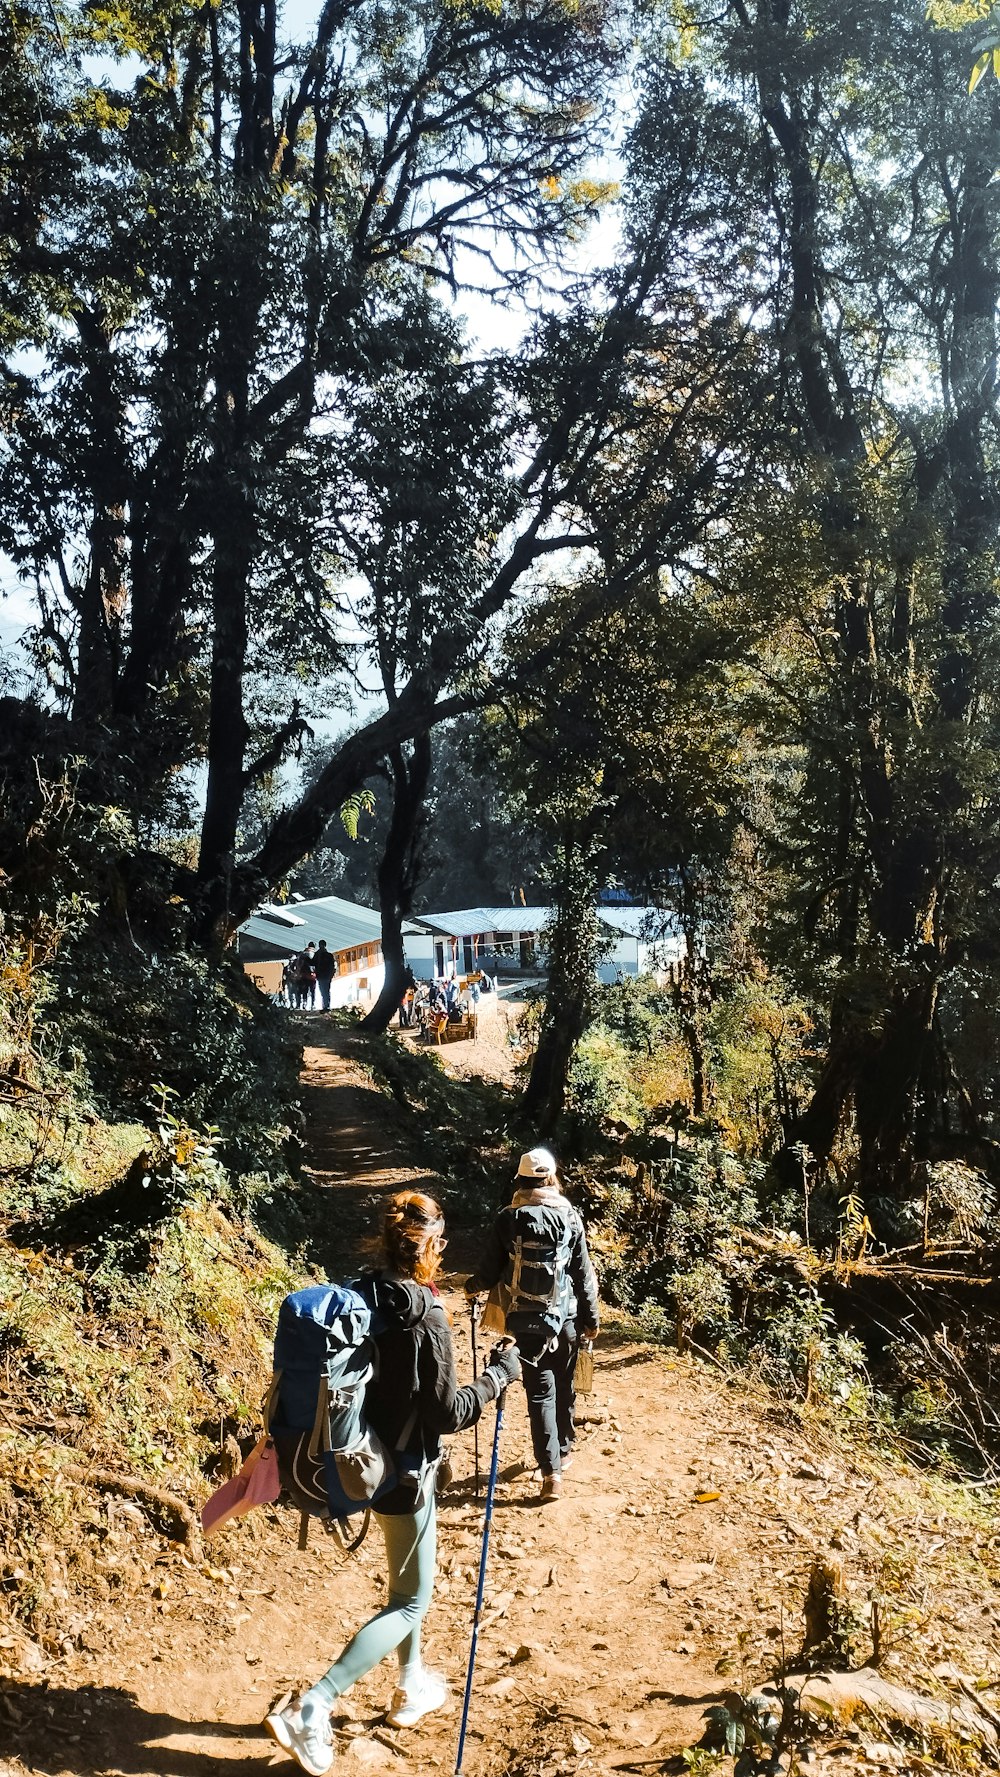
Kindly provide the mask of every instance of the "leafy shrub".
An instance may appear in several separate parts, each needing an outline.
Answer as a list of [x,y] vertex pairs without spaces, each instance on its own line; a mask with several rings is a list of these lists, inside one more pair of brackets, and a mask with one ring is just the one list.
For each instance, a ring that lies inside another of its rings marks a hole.
[[667,1282],[674,1304],[678,1345],[684,1347],[696,1330],[708,1336],[713,1344],[720,1342],[732,1328],[733,1318],[730,1291],[721,1270],[709,1261],[699,1261],[688,1270],[674,1272]]
[[771,1153],[783,1138],[781,1109],[807,1096],[810,1084],[805,1050],[812,1026],[805,1007],[773,978],[740,979],[718,996],[707,1018],[706,1041],[711,1057],[713,1081],[717,1104],[729,1127],[735,1147],[741,1154],[763,1156]]
[[57,995],[46,1011],[47,1038],[61,1059],[82,1069],[95,1108],[110,1120],[151,1118],[159,1086],[166,1086],[192,1127],[218,1129],[220,1155],[230,1169],[276,1175],[285,1170],[282,1148],[297,1110],[299,1051],[281,1014],[233,962],[214,966],[202,958],[179,952],[156,960],[104,946],[61,954],[52,972]]
[[763,1169],[741,1163],[715,1136],[688,1136],[670,1161],[646,1165],[631,1178],[619,1175],[612,1184],[587,1188],[587,1208],[597,1224],[592,1242],[605,1297],[635,1314],[644,1336],[711,1345],[733,1360],[753,1365],[775,1386],[802,1399],[832,1401],[853,1411],[869,1399],[861,1345],[839,1331],[815,1281],[816,1261],[796,1236],[781,1236],[765,1230],[760,1203]]
[[664,990],[652,976],[624,977],[620,982],[600,987],[595,994],[595,1022],[633,1054],[652,1058],[657,1048],[679,1034],[678,1017]]
[[636,1128],[642,1119],[642,1104],[635,1088],[635,1082],[628,1049],[613,1035],[598,1025],[589,1031],[579,1044],[570,1067],[567,1094],[567,1108],[575,1120],[579,1139],[584,1130],[598,1131],[606,1121],[619,1122]]

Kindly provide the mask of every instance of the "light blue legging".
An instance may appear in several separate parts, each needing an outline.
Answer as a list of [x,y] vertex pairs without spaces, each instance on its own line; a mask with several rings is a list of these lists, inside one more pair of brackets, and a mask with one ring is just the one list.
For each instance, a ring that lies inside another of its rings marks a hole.
[[307,1694],[309,1698],[328,1706],[396,1649],[401,1669],[419,1662],[422,1621],[431,1603],[436,1563],[436,1517],[434,1493],[415,1513],[402,1515],[374,1514],[385,1538],[388,1573],[388,1603],[357,1632],[323,1678]]

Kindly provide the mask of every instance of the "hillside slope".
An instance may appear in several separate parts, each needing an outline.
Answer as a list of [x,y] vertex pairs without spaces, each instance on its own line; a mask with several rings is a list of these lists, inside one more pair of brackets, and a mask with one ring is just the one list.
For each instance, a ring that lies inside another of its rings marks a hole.
[[[940,1697],[952,1725],[915,1743],[888,1721],[863,1717],[845,1734],[807,1737],[811,1769],[931,1768],[954,1759],[970,1768],[990,1755],[964,1745],[955,1713],[1000,1676],[999,1545],[982,1495],[921,1477],[844,1446],[777,1403],[759,1400],[709,1367],[672,1357],[612,1328],[598,1346],[595,1395],[584,1404],[580,1453],[557,1508],[537,1508],[522,1397],[513,1390],[502,1437],[502,1475],[466,1770],[533,1777],[663,1768],[702,1736],[705,1709],[770,1674],[800,1646],[808,1576],[817,1557],[843,1566],[842,1630],[859,1665],[870,1656],[873,1599],[885,1677]],[[106,1562],[129,1562],[133,1578],[113,1608],[102,1593],[72,1639],[50,1649],[1,1634],[0,1741],[12,1777],[30,1773],[186,1777],[238,1768],[251,1777],[272,1761],[258,1723],[275,1695],[318,1674],[382,1595],[379,1536],[346,1562],[317,1528],[300,1554],[291,1513],[261,1513],[221,1533],[201,1559],[180,1545],[159,1544],[126,1501],[99,1502]],[[355,1689],[337,1723],[344,1770],[451,1771],[483,1515],[473,1496],[473,1434],[454,1440],[455,1483],[441,1496],[440,1579],[428,1624],[427,1657],[454,1685],[451,1706],[409,1733],[380,1727],[393,1676],[383,1668]],[[330,1194],[330,1268],[346,1272],[366,1250],[382,1193],[428,1175],[409,1166],[385,1104],[346,1038],[305,1052],[309,1159],[316,1183]],[[447,1293],[462,1372],[470,1370],[468,1321],[457,1286],[470,1261],[468,1235],[449,1247]],[[484,1469],[493,1423],[491,1411],[480,1429]]]

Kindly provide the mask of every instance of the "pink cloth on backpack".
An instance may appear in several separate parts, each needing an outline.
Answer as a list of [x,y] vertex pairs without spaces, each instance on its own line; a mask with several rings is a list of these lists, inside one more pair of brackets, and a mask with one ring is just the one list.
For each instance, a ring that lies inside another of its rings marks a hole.
[[205,1504],[200,1513],[204,1535],[211,1535],[232,1519],[242,1515],[255,1507],[273,1502],[281,1491],[276,1448],[270,1438],[262,1436],[248,1456],[239,1473],[216,1491]]

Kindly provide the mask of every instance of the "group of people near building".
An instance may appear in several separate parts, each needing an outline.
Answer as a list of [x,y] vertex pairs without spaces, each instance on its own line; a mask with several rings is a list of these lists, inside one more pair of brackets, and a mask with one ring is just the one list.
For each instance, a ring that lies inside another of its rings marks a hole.
[[425,1034],[440,1022],[467,1020],[477,1018],[482,994],[494,991],[495,985],[491,978],[483,973],[469,977],[464,984],[459,977],[437,978],[429,982],[416,982],[409,971],[408,982],[400,1003],[399,1012],[399,1028],[418,1028]]
[[[439,1018],[455,1020],[477,1016],[481,995],[495,990],[495,981],[485,972],[472,976],[464,983],[457,976],[417,982],[412,969],[406,968],[406,983],[399,1007],[400,1028],[427,1028],[429,1022]],[[337,972],[337,958],[328,948],[324,939],[317,944],[311,941],[288,958],[283,965],[278,997],[281,1003],[298,1010],[330,1010],[332,980]]]
[[436,1562],[436,1473],[441,1454],[440,1436],[473,1426],[485,1409],[519,1379],[524,1383],[534,1456],[540,1476],[539,1505],[556,1503],[575,1451],[574,1374],[581,1343],[595,1338],[599,1323],[598,1289],[581,1216],[566,1196],[555,1159],[548,1150],[538,1147],[520,1156],[511,1203],[501,1211],[484,1242],[477,1269],[464,1285],[470,1304],[486,1295],[504,1317],[508,1338],[496,1346],[479,1378],[459,1387],[449,1321],[436,1285],[445,1246],[445,1222],[438,1202],[420,1191],[404,1191],[387,1199],[382,1230],[382,1265],[372,1274],[380,1289],[398,1294],[399,1310],[377,1341],[379,1361],[366,1395],[366,1418],[396,1458],[399,1481],[373,1508],[384,1539],[388,1586],[388,1602],[354,1635],[326,1673],[285,1707],[276,1707],[265,1720],[266,1732],[312,1777],[323,1777],[335,1760],[331,1715],[338,1698],[393,1652],[398,1660],[398,1681],[385,1720],[395,1728],[410,1728],[448,1700],[446,1680],[424,1666],[421,1655],[421,1626],[432,1599]]
[[310,940],[305,947],[288,958],[283,967],[279,996],[283,1003],[297,1009],[330,1009],[331,985],[336,969],[336,958],[329,950],[325,940],[321,939],[317,945]]

